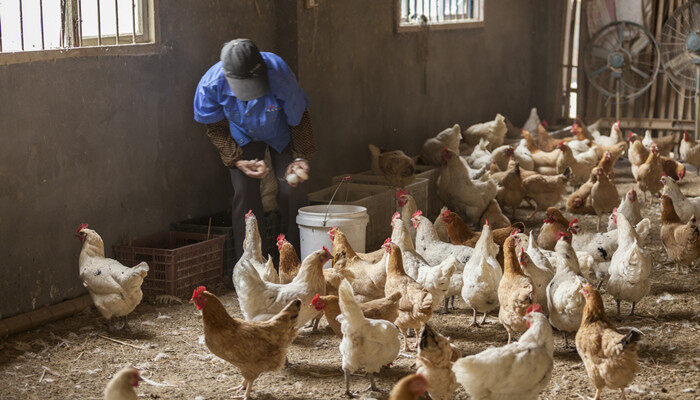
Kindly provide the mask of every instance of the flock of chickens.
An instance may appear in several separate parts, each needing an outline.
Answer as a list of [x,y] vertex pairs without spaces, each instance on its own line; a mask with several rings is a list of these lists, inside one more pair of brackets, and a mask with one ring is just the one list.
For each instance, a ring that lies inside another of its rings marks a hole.
[[[570,137],[553,139],[542,123],[524,131],[517,147],[502,144],[508,131],[515,129],[500,115],[493,121],[476,125],[462,132],[458,125],[441,133],[424,144],[421,161],[441,165],[437,193],[446,205],[434,221],[425,217],[410,194],[401,188],[396,194],[398,209],[391,220],[392,234],[378,250],[368,253],[356,253],[339,227],[329,228],[333,251],[323,248],[300,261],[293,247],[281,234],[277,241],[280,257],[278,269],[263,254],[256,216],[247,213],[244,253],[232,272],[243,320],[232,317],[218,298],[201,286],[194,291],[191,301],[201,313],[206,346],[215,355],[237,367],[243,377],[238,398],[249,398],[256,378],[264,372],[277,370],[290,362],[286,352],[301,328],[308,326],[315,331],[322,317],[339,338],[346,394],[352,398],[351,375],[361,369],[367,373],[371,390],[379,390],[373,378],[400,356],[415,357],[416,373],[401,379],[391,391],[389,399],[416,399],[427,393],[435,400],[450,399],[459,384],[473,399],[536,399],[551,378],[554,347],[553,328],[563,333],[566,347],[572,337],[599,400],[604,388],[619,389],[623,398],[638,369],[637,354],[642,332],[618,329],[607,316],[599,288],[616,300],[619,319],[621,301],[631,303],[630,315],[639,301],[650,292],[651,258],[643,241],[656,231],[642,214],[638,194],[662,195],[660,236],[669,259],[680,268],[691,268],[700,256],[700,233],[696,220],[700,199],[685,198],[677,184],[685,175],[685,166],[669,156],[673,143],[664,138],[624,136],[617,122],[608,137],[577,120]],[[144,263],[130,269],[105,257],[101,237],[84,224],[76,232],[83,245],[80,260],[80,276],[104,318],[126,317],[141,300],[140,286],[149,268]],[[495,311],[508,336],[508,344],[465,356],[429,323],[434,312],[448,312],[460,295],[474,315],[470,326],[484,324],[488,314]],[[383,153],[373,148],[373,165],[390,179],[406,185],[416,168],[407,168],[403,152]],[[135,399],[140,375],[134,368],[126,368],[114,376],[104,392],[107,400]],[[630,160],[637,187],[620,196],[615,185],[614,164],[623,154]],[[520,222],[512,223],[502,210],[514,218],[516,210],[529,202],[535,213],[544,212],[543,224],[536,235]],[[585,231],[576,218],[569,220],[557,206],[572,189],[565,203],[568,213],[597,215],[598,231]],[[700,164],[700,147],[686,134],[680,148],[681,159],[697,168]],[[469,225],[483,227],[479,233],[472,230]]]

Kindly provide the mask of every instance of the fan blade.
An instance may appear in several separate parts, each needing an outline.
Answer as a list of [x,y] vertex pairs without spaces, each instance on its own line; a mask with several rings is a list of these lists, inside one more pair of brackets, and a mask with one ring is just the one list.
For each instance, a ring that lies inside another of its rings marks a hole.
[[644,79],[647,80],[651,77],[633,65],[630,65],[630,69],[640,76]]
[[666,69],[675,70],[683,69],[685,63],[689,62],[690,59],[686,53],[684,52],[669,60],[666,65]]
[[650,42],[648,37],[644,35],[643,35],[633,42],[631,46],[630,50],[633,55],[637,55],[638,54],[642,51],[648,46]]
[[594,71],[590,74],[591,78],[593,78],[605,71],[608,67],[606,64],[605,66],[601,67],[598,69]]
[[595,45],[591,47],[591,55],[594,57],[602,59],[607,60],[609,52],[610,51],[600,46],[595,46]]
[[618,25],[618,37],[619,45],[622,46],[623,42],[623,36],[624,26],[624,22],[623,22]]

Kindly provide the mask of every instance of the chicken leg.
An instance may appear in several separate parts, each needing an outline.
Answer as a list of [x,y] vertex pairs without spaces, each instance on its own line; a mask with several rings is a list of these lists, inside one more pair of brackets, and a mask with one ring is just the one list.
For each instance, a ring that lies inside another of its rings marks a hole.
[[479,323],[477,321],[477,313],[476,309],[473,309],[473,319],[471,323],[467,327],[475,326],[479,327]]
[[449,313],[449,297],[446,297],[444,300],[444,313],[447,314]]
[[345,369],[344,370],[344,374],[346,390],[345,392],[346,396],[351,397],[349,398],[353,398],[356,396],[351,392],[350,391],[350,374],[349,370]]
[[634,313],[636,303],[634,302],[632,302],[632,305],[630,313],[629,312],[628,316],[632,316],[636,315]]
[[481,325],[484,325],[487,317],[487,313],[485,312],[484,311],[482,318],[480,322]]
[[621,311],[620,313],[621,302],[620,300],[616,300],[617,306],[617,316],[619,321],[621,318]]
[[369,373],[370,384],[368,388],[365,390],[370,391],[377,392],[381,392],[382,390],[377,387],[375,383],[374,374],[375,373]]
[[621,398],[622,400],[626,400],[625,389],[626,388],[622,388],[620,389],[621,391]]

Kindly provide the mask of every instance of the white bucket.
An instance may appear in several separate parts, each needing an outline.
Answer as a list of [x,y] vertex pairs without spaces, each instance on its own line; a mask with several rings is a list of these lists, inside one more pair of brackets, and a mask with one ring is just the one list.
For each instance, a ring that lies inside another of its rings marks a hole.
[[[315,205],[300,208],[296,220],[300,230],[300,236],[301,260],[303,261],[305,257],[324,246],[332,250],[332,243],[328,233],[329,228],[336,226],[346,235],[349,243],[356,252],[365,252],[366,229],[369,219],[366,207],[350,205]],[[331,267],[329,262],[323,267]]]

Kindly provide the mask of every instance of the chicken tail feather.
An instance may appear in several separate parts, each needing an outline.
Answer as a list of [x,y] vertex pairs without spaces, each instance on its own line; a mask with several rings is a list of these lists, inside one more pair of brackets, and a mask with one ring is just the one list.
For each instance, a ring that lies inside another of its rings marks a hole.
[[642,332],[636,329],[632,328],[621,340],[620,343],[624,349],[628,344],[633,343],[638,343],[641,339]]

